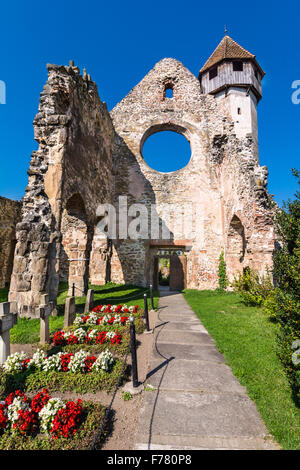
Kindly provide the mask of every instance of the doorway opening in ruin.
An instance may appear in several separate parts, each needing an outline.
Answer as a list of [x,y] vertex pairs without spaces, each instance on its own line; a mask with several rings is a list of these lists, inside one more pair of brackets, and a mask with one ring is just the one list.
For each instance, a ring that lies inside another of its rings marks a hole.
[[170,275],[170,258],[166,257],[167,258],[159,258],[158,263],[158,285],[162,287],[162,286],[169,287]]
[[73,283],[75,286],[75,296],[82,296],[87,291],[88,283],[88,249],[89,245],[88,240],[88,232],[86,212],[84,202],[80,194],[74,194],[67,202],[63,212],[61,229],[62,235],[62,242],[60,256],[60,282],[68,283],[69,295],[71,295]]
[[155,289],[175,291],[181,291],[186,287],[187,259],[185,255],[180,251],[176,250],[167,251],[163,250],[161,254],[154,256],[153,275],[153,285]]

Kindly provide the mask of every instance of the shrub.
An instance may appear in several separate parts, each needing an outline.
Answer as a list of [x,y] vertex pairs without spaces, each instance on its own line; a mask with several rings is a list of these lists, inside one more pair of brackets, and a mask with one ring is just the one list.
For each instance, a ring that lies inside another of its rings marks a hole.
[[[273,272],[276,283],[276,288],[266,304],[265,308],[270,317],[278,322],[280,326],[279,332],[277,336],[278,348],[278,354],[284,366],[291,383],[294,392],[299,398],[300,382],[300,365],[293,361],[293,343],[300,338],[300,193],[298,190],[295,195],[296,199],[283,204],[283,208],[277,208],[275,211],[275,229],[280,242],[280,247],[275,252],[273,256]],[[294,174],[298,179],[298,183],[300,183],[299,172],[293,169]]]
[[235,292],[239,293],[242,298],[243,302],[247,305],[255,306],[256,305],[261,306],[269,297],[274,289],[271,278],[270,273],[260,276],[258,272],[247,267],[236,278],[235,276],[232,286]]

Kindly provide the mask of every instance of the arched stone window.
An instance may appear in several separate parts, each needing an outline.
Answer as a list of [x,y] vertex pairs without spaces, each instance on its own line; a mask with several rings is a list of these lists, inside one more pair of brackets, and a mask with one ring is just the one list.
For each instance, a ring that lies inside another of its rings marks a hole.
[[167,84],[166,86],[165,84],[164,93],[164,98],[167,98],[172,99],[173,97],[173,85],[171,84]]

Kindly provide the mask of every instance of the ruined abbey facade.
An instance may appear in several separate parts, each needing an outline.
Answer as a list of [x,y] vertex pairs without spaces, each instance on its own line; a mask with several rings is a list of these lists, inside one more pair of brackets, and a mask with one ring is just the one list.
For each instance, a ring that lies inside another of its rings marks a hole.
[[[262,95],[261,84],[264,74],[255,57],[226,35],[196,77],[179,61],[169,58],[161,60],[111,112],[101,100],[95,84],[85,70],[81,72],[71,61],[69,66],[48,65],[48,78],[40,97],[39,111],[34,120],[35,138],[39,145],[38,150],[33,152],[28,173],[28,183],[22,203],[22,212],[16,227],[16,242],[10,286],[9,300],[17,302],[19,314],[33,316],[42,294],[49,293],[50,298],[55,301],[60,281],[68,281],[69,287],[74,283],[79,291],[86,290],[88,283],[103,284],[109,281],[144,286],[157,283],[158,256],[166,251],[170,256],[174,288],[212,289],[218,287],[218,268],[220,252],[224,252],[229,278],[247,266],[263,271],[271,264],[274,245],[272,216],[267,189],[267,168],[259,165],[256,108]],[[154,207],[161,228],[157,234],[142,232],[137,240],[117,233],[115,237],[105,236],[97,228],[100,218],[97,208],[101,204],[113,204],[119,210],[119,200],[127,196],[127,205],[141,204],[147,208]],[[149,167],[143,157],[143,144],[150,135],[163,130],[174,131],[183,135],[190,142],[191,158],[185,167],[175,172],[161,173]],[[182,236],[181,230],[183,208],[196,208],[200,224],[196,224],[189,236]],[[170,218],[164,213],[169,203],[176,207]],[[171,235],[165,239],[160,233],[164,225],[168,226]],[[172,89],[172,97],[168,97],[166,91]]]

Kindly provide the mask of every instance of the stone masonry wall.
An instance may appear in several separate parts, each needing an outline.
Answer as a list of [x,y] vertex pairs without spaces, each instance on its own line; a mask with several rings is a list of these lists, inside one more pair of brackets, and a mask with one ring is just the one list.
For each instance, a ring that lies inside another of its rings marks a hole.
[[[64,211],[68,210],[68,203],[74,196],[82,199],[86,224],[86,246],[84,250],[85,266],[81,269],[82,277],[87,276],[90,251],[96,217],[96,209],[98,204],[110,197],[111,191],[111,149],[114,133],[110,117],[105,104],[100,101],[96,85],[85,72],[81,77],[79,69],[72,64],[68,66],[48,65],[48,79],[40,98],[39,112],[34,121],[35,140],[40,144],[38,150],[33,152],[28,173],[29,179],[23,200],[22,219],[17,226],[17,242],[9,300],[18,302],[19,314],[34,316],[41,294],[50,293],[50,299],[55,300],[59,281],[59,268],[63,245],[62,220]],[[77,283],[83,288],[85,281],[76,278],[76,266],[72,276],[72,270],[69,266],[69,281]],[[77,253],[75,247],[81,243],[75,227],[72,235],[73,253]]]
[[[228,100],[216,100],[213,96],[201,94],[199,82],[196,77],[175,59],[162,59],[146,76],[110,113],[119,138],[114,149],[115,181],[115,203],[121,195],[128,195],[128,203],[144,203],[149,209],[151,204],[155,204],[161,224],[167,224],[171,231],[171,245],[180,242],[176,235],[176,226],[185,207],[195,208],[198,223],[191,237],[181,237],[187,260],[187,288],[216,288],[219,255],[223,249],[229,265],[240,270],[246,265],[258,266],[260,271],[265,270],[265,264],[270,264],[274,241],[270,210],[266,190],[266,169],[257,162],[256,145],[251,135],[237,139]],[[155,253],[150,232],[147,237],[143,237],[139,240],[120,240],[115,243],[112,264],[112,273],[114,281],[145,285],[152,281],[152,257]],[[183,134],[190,142],[192,153],[190,161],[187,166],[178,171],[170,173],[160,173],[147,166],[142,154],[143,143],[151,134],[163,130],[172,130]],[[229,229],[234,214],[241,219],[245,234],[243,256],[239,256],[238,266],[230,261],[230,249],[227,257]],[[172,228],[164,213],[164,204],[178,204]],[[164,92],[167,87],[173,88],[173,98],[166,98]],[[156,241],[156,247],[166,242],[160,238]],[[230,278],[235,273],[229,272]]]

